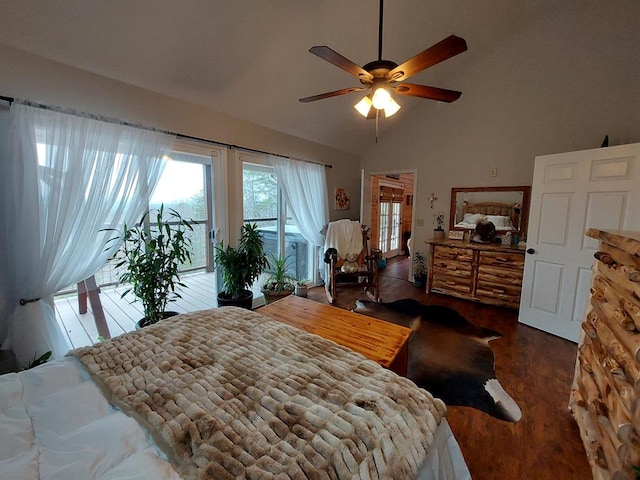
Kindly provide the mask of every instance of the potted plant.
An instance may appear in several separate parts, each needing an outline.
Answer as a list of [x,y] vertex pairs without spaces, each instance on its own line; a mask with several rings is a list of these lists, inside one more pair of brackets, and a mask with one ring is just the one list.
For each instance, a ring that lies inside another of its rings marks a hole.
[[215,246],[215,266],[220,269],[222,278],[222,291],[217,295],[218,306],[238,306],[252,310],[253,294],[249,287],[269,265],[264,249],[263,239],[256,224],[253,224],[243,224],[237,248],[221,243]]
[[287,275],[286,268],[286,262],[289,257],[288,256],[284,258],[280,257],[272,259],[271,265],[273,269],[272,273],[263,285],[261,290],[265,298],[266,305],[268,304],[293,293],[295,289],[295,284],[296,280]]
[[122,242],[115,256],[115,269],[123,269],[118,281],[131,285],[120,295],[124,297],[131,291],[137,299],[133,301],[142,301],[144,316],[138,323],[139,328],[155,323],[162,319],[178,313],[165,311],[167,304],[182,296],[175,290],[177,286],[184,286],[179,277],[179,267],[190,260],[191,240],[186,233],[193,230],[191,222],[183,219],[179,213],[171,208],[166,216],[163,204],[155,212],[155,225],[149,226],[148,220],[155,210],[150,210],[145,213],[138,224],[131,228],[125,224],[118,236],[110,240]]
[[296,279],[294,294],[297,296],[306,298],[308,295],[308,280],[306,279],[298,279],[297,281]]
[[437,225],[437,228],[434,229],[434,239],[440,240],[439,239],[444,239],[445,233],[443,228],[444,222],[444,212],[440,211],[436,216],[434,213],[434,218]]
[[427,272],[428,272],[426,260],[420,251],[416,251],[413,255],[412,261],[413,267],[414,285],[417,287],[423,287],[426,285],[427,277]]

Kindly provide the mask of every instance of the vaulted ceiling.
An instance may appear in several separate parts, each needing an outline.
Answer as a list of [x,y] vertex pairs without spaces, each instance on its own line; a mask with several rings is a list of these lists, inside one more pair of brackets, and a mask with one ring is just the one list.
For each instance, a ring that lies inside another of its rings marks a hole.
[[[310,46],[327,45],[361,66],[377,58],[378,0],[79,0],[31,1],[0,0],[0,43],[117,80],[211,108],[266,127],[353,153],[362,153],[375,142],[375,123],[363,119],[352,107],[363,95],[355,93],[307,104],[298,102],[298,98],[360,84],[345,72],[309,53]],[[410,78],[412,82],[463,91],[460,103],[465,101],[466,70],[475,62],[510,38],[522,23],[543,15],[553,15],[555,0],[498,0],[481,2],[466,0],[389,0],[385,3],[383,58],[400,63],[451,34],[465,38],[470,50]],[[448,106],[433,101],[403,96],[397,99],[403,108],[395,117],[381,120],[381,130],[401,128],[409,110],[420,109],[427,113]]]

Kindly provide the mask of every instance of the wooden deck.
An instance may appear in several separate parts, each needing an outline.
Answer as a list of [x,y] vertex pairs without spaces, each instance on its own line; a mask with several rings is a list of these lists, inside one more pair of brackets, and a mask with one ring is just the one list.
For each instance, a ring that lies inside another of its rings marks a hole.
[[[81,315],[78,311],[78,298],[76,294],[55,297],[56,316],[60,327],[66,334],[73,349],[93,344],[98,341],[98,334],[90,304],[87,313]],[[127,287],[121,286],[116,288],[112,287],[102,287],[100,297],[109,330],[112,337],[116,336],[135,329],[135,323],[143,317],[141,302],[130,303],[134,297],[129,293],[123,300],[120,295]],[[215,273],[197,272],[181,275],[181,280],[187,287],[180,290],[182,298],[168,305],[168,309],[181,313],[218,307],[214,291],[215,279]]]

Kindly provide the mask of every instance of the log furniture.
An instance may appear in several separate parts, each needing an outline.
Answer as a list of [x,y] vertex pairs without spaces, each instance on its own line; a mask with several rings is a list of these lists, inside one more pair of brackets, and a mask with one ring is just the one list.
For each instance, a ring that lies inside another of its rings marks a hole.
[[406,375],[408,355],[408,342],[412,333],[411,329],[342,309],[292,295],[260,308],[258,312],[274,319],[328,339],[357,352],[400,375]]
[[484,303],[513,308],[519,308],[524,262],[524,248],[503,246],[499,244],[484,244],[453,240],[438,240],[432,239],[425,242],[430,245],[430,266],[428,276],[427,293],[439,293]]
[[592,269],[592,283],[589,306],[583,323],[569,405],[570,410],[578,425],[588,459],[591,465],[594,479],[630,479],[637,478],[631,468],[640,464],[640,232],[611,232],[589,228],[587,235],[600,241]]

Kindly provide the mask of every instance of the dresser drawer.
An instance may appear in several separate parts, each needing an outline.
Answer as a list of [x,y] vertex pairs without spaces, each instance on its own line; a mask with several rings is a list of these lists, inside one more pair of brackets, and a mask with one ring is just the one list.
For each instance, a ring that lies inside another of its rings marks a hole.
[[434,259],[437,261],[443,259],[454,260],[471,265],[473,258],[473,250],[468,248],[458,247],[444,246],[436,245],[434,252]]
[[434,275],[439,275],[452,276],[466,278],[470,278],[472,272],[471,263],[464,263],[456,261],[441,261],[436,260],[432,268],[433,268]]
[[434,273],[432,290],[443,293],[453,293],[470,294],[472,282],[470,277],[466,278],[462,278],[446,275],[435,275]]
[[478,279],[478,284],[494,284],[521,287],[523,274],[522,270],[517,270],[501,267],[503,266],[479,265],[477,277]]
[[479,262],[480,266],[485,265],[492,265],[514,270],[522,271],[524,267],[524,253],[515,253],[500,251],[481,251],[479,257]]
[[519,306],[520,296],[521,291],[520,286],[514,286],[498,285],[486,282],[483,282],[479,280],[477,285],[475,294],[477,299],[483,302],[508,306],[516,308]]

